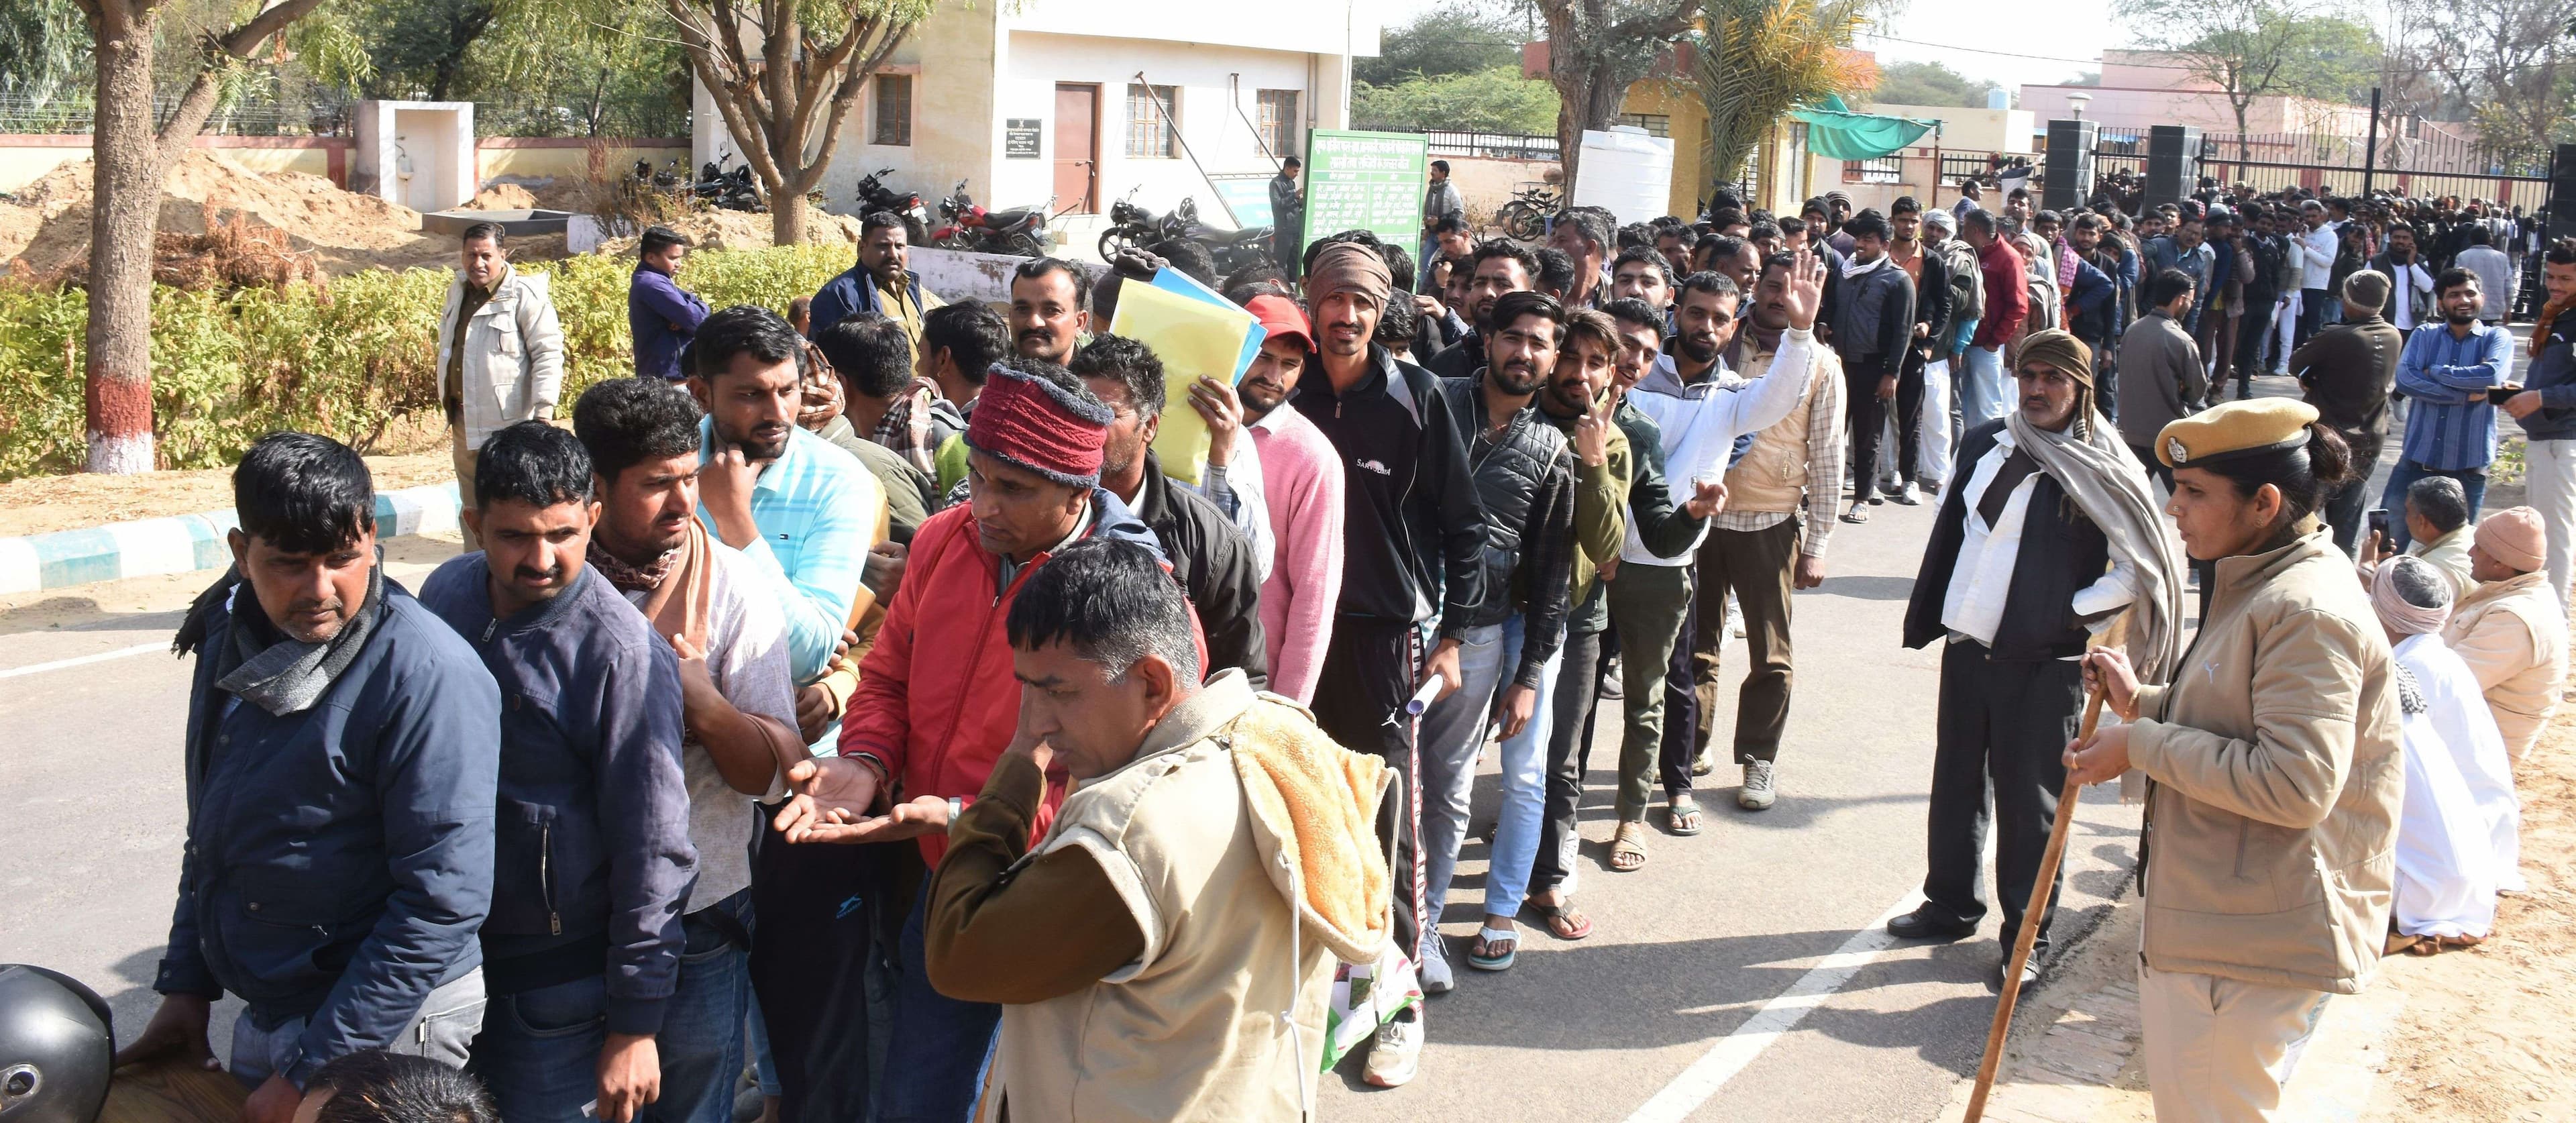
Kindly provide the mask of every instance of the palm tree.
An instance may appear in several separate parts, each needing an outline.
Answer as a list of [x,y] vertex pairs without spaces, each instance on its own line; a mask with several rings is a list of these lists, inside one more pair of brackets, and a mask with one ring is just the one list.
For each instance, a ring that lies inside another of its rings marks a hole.
[[1873,0],[1707,0],[1688,84],[1707,108],[1709,136],[1703,151],[1702,182],[1734,182],[1760,141],[1791,108],[1866,84],[1846,50],[1875,7]]

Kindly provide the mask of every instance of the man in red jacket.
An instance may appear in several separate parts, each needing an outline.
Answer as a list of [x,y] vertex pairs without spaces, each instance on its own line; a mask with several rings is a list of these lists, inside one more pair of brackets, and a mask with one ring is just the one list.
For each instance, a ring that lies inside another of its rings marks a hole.
[[[1015,357],[993,366],[965,432],[971,500],[924,520],[911,544],[906,571],[844,716],[839,755],[795,766],[797,793],[776,824],[791,843],[862,843],[917,839],[925,861],[935,867],[944,853],[949,819],[979,792],[1014,733],[1021,694],[1004,625],[1014,598],[1035,568],[1069,544],[1096,536],[1133,541],[1162,557],[1155,535],[1099,483],[1110,410],[1062,366]],[[963,1123],[972,1115],[999,1020],[999,1006],[947,998],[932,987],[924,968],[920,901],[914,901],[900,941],[893,1015],[901,1030],[889,1043],[879,1119]],[[1052,788],[1033,828],[1042,834],[1065,793]]]
[[1961,237],[1976,249],[1984,279],[1986,302],[1969,349],[1964,353],[1959,389],[1964,428],[2004,417],[2014,399],[2004,373],[2003,351],[2020,338],[2030,310],[2023,258],[2006,239],[1997,236],[1994,216],[1989,211],[1969,210],[1961,225]]

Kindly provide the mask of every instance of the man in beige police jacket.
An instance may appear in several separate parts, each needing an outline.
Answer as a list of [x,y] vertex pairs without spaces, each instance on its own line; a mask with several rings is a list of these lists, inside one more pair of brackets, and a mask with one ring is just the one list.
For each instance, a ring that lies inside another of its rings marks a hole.
[[2167,685],[2141,687],[2118,652],[2088,654],[2086,678],[2104,681],[2107,705],[2127,720],[2067,749],[2070,779],[2096,784],[2134,768],[2149,780],[2140,976],[2142,1053],[2160,1121],[2250,1121],[2276,1119],[2282,1088],[2333,994],[2357,994],[2375,975],[2389,927],[2401,783],[2399,683],[2386,635],[2347,558],[2312,515],[2352,471],[2348,450],[2310,405],[2282,398],[2231,402],[2163,427],[2155,451],[2175,473],[2168,509],[2193,560],[2214,563],[2214,593],[2198,634]]
[[[469,226],[460,237],[460,264],[447,296],[437,335],[437,366],[461,496],[470,504],[474,495],[475,462],[480,448],[491,435],[521,420],[553,420],[561,392],[564,341],[545,274],[516,271],[507,260],[503,227],[489,222]],[[473,529],[464,528],[465,550],[480,548]]]
[[2479,583],[2459,600],[2441,638],[2474,672],[2511,756],[2517,763],[2527,755],[2556,708],[2568,665],[2566,613],[2545,571],[2545,531],[2539,513],[2527,505],[2491,514],[2477,526],[2469,551],[2470,576]]
[[[947,851],[931,885],[924,929],[926,970],[945,995],[1006,1005],[979,1118],[991,1121],[1293,1121],[1310,1111],[1324,1042],[1325,1010],[1335,961],[1373,962],[1390,934],[1391,879],[1372,827],[1389,775],[1382,761],[1335,746],[1293,701],[1251,691],[1239,669],[1227,669],[1202,686],[1189,606],[1157,558],[1140,544],[1093,539],[1055,554],[1014,601],[1006,623],[1022,693],[1018,732],[977,799],[953,818]],[[1075,785],[1043,837],[1027,845],[1052,775]]]

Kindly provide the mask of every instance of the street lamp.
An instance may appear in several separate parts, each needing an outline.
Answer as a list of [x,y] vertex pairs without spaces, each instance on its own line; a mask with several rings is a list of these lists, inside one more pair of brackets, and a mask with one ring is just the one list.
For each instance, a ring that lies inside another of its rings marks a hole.
[[2085,109],[2093,95],[2078,92],[2067,95],[2073,118],[2080,121]]

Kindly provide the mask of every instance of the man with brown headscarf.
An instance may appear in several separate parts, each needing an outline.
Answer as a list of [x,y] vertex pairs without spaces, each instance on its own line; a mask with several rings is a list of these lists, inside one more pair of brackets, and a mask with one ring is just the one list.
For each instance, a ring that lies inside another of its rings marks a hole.
[[[1924,905],[1887,923],[1897,937],[1954,940],[1973,935],[1987,908],[1980,879],[1991,785],[2003,947],[2014,945],[2066,778],[2061,751],[2076,733],[2084,696],[2079,662],[2089,640],[2126,612],[2129,650],[2148,681],[2161,681],[2178,657],[2181,569],[2144,469],[2095,402],[2090,351],[2068,331],[2047,328],[2025,338],[2016,358],[2017,411],[1967,430],[1908,606],[1903,641],[1913,649],[1943,641],[1936,753],[1930,798]],[[2046,913],[2021,983],[2035,982],[2048,944]]]
[[[1339,240],[1322,246],[1312,261],[1306,288],[1320,371],[1302,379],[1292,404],[1321,430],[1341,460],[1345,479],[1345,567],[1337,614],[1314,692],[1315,723],[1343,747],[1385,758],[1398,778],[1380,812],[1380,829],[1396,838],[1395,948],[1418,949],[1422,925],[1436,923],[1439,904],[1427,901],[1417,842],[1421,801],[1415,722],[1406,702],[1436,675],[1443,695],[1461,686],[1459,647],[1483,594],[1484,521],[1466,450],[1433,375],[1371,342],[1393,286],[1384,260],[1367,245]],[[1414,1075],[1423,1038],[1418,1003],[1381,1027],[1366,1074],[1378,1086],[1400,1086]],[[1426,657],[1417,628],[1437,616],[1442,631]],[[1411,975],[1411,963],[1401,962],[1398,975]]]

